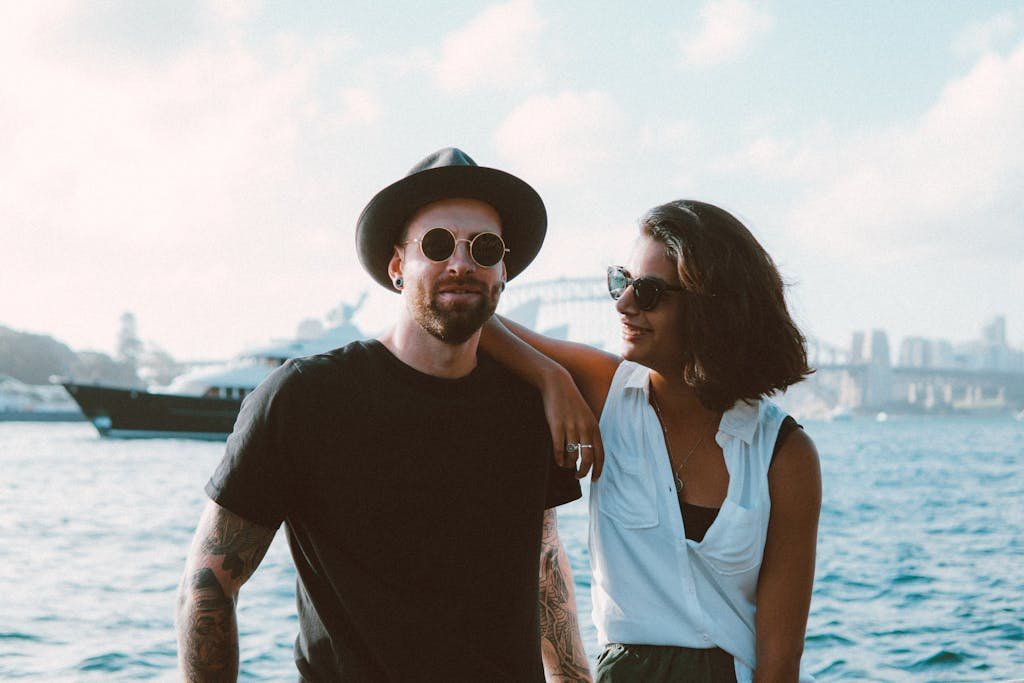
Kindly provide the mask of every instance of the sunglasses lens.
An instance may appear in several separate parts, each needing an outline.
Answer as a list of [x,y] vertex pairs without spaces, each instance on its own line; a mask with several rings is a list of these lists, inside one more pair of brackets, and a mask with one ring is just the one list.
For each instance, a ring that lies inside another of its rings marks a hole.
[[628,274],[620,267],[612,266],[608,268],[607,275],[609,294],[613,299],[618,300],[624,293],[630,282]]
[[660,293],[658,285],[654,282],[645,278],[640,278],[633,281],[634,294],[637,307],[642,310],[652,310],[657,304]]
[[451,257],[455,249],[455,239],[451,232],[443,228],[433,228],[424,234],[420,242],[423,254],[429,259],[436,262],[444,261]]
[[493,267],[501,261],[505,253],[505,246],[500,236],[495,233],[485,232],[477,235],[473,240],[471,244],[471,254],[473,258],[480,266],[487,267]]

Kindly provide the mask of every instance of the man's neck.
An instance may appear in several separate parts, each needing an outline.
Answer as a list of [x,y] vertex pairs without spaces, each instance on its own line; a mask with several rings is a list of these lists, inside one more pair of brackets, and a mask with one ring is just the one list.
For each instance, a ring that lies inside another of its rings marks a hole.
[[397,323],[390,329],[379,336],[378,340],[394,355],[404,363],[423,373],[437,377],[455,379],[468,375],[477,366],[477,351],[480,334],[479,330],[468,340],[460,344],[450,344],[442,341],[430,334],[411,318],[402,315]]

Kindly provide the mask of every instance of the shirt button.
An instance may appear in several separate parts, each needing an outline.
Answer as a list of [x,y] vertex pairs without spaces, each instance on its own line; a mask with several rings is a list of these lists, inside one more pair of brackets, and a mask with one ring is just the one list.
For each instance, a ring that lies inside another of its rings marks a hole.
[[704,633],[706,634],[702,634],[702,639],[705,641],[709,641],[709,637],[708,634]]

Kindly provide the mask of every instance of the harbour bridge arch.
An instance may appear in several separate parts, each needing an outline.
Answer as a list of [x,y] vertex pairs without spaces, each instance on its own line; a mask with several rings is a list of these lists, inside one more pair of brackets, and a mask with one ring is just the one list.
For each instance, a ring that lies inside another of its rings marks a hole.
[[511,282],[502,296],[497,312],[548,336],[585,343],[612,351],[617,347],[618,331],[618,318],[604,278],[559,278],[522,283]]
[[[509,284],[501,299],[498,312],[532,329],[552,337],[585,343],[613,352],[617,351],[619,343],[619,320],[604,278],[558,278],[519,283],[515,281]],[[812,367],[844,367],[850,363],[851,352],[814,337],[807,337],[807,350]]]

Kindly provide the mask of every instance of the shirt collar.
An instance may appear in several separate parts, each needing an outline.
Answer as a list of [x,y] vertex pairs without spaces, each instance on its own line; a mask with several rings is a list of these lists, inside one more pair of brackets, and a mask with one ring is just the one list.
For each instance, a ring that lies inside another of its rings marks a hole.
[[[733,406],[724,413],[719,425],[718,431],[742,440],[747,444],[751,443],[758,424],[759,414],[759,402],[749,403],[739,399]],[[639,390],[643,393],[645,400],[649,401],[649,386],[650,370],[639,365],[638,372],[631,373],[625,384],[625,389]]]
[[743,400],[738,400],[730,409],[725,412],[719,426],[719,430],[743,441],[749,445],[752,441],[758,425],[759,413],[759,402],[749,403]]

